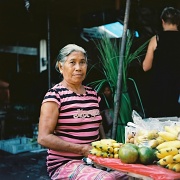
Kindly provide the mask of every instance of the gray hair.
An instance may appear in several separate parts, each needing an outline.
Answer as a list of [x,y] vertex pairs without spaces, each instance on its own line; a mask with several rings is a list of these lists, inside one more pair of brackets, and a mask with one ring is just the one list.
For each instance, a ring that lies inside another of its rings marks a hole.
[[56,59],[55,69],[59,72],[60,72],[59,69],[59,65],[58,67],[59,62],[63,64],[66,60],[67,59],[67,55],[68,56],[73,52],[82,52],[84,54],[86,62],[87,62],[87,54],[85,50],[81,47],[75,44],[69,44],[67,45],[60,50],[58,55]]

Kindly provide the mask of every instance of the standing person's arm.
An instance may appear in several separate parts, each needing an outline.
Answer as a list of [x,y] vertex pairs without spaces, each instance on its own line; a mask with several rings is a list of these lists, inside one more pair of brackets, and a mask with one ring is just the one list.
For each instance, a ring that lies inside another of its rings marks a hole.
[[154,52],[156,48],[157,44],[156,36],[153,36],[150,41],[148,47],[146,55],[144,60],[142,64],[143,70],[146,71],[150,70],[152,67],[153,60],[154,56]]

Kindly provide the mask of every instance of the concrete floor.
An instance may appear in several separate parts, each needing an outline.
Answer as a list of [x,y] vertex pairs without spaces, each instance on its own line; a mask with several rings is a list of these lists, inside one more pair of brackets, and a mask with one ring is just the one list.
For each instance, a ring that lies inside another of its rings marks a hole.
[[50,178],[48,176],[46,169],[46,157],[47,153],[46,150],[44,150],[40,152],[28,152],[16,154],[11,154],[4,151],[0,151],[0,179],[3,180],[50,180]]

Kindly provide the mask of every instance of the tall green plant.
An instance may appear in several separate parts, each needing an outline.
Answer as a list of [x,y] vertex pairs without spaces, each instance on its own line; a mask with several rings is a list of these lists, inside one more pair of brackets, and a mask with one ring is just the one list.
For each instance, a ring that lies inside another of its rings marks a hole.
[[[120,44],[118,39],[113,39],[113,40],[105,36],[100,39],[100,40],[96,42],[94,41],[95,44],[100,54],[100,61],[102,65],[102,74],[103,72],[105,78],[100,80],[99,80],[89,83],[89,85],[92,85],[99,92],[101,88],[105,82],[108,82],[115,98],[117,89],[118,71],[119,64],[120,50]],[[121,96],[120,107],[117,130],[117,134],[116,139],[120,142],[124,142],[125,130],[125,128],[124,128],[127,124],[127,122],[132,121],[132,116],[131,118],[132,110],[130,98],[128,92],[127,77],[128,79],[128,67],[131,62],[136,59],[139,59],[143,50],[144,50],[148,42],[146,42],[133,52],[131,52],[131,48],[133,43],[133,35],[130,33],[128,33],[126,45],[125,52],[123,59],[122,76],[122,83]]]

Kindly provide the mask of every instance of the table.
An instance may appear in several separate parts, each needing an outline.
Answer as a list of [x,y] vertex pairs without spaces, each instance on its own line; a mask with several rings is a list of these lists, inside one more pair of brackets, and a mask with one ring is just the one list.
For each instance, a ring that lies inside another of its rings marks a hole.
[[115,170],[126,173],[126,174],[130,176],[130,179],[134,178],[146,180],[180,180],[180,173],[175,172],[159,166],[157,165],[152,165],[134,164],[126,164],[121,162],[120,159],[110,158],[106,158],[98,157],[93,155],[89,155],[88,158],[89,158],[95,163],[101,166]]

